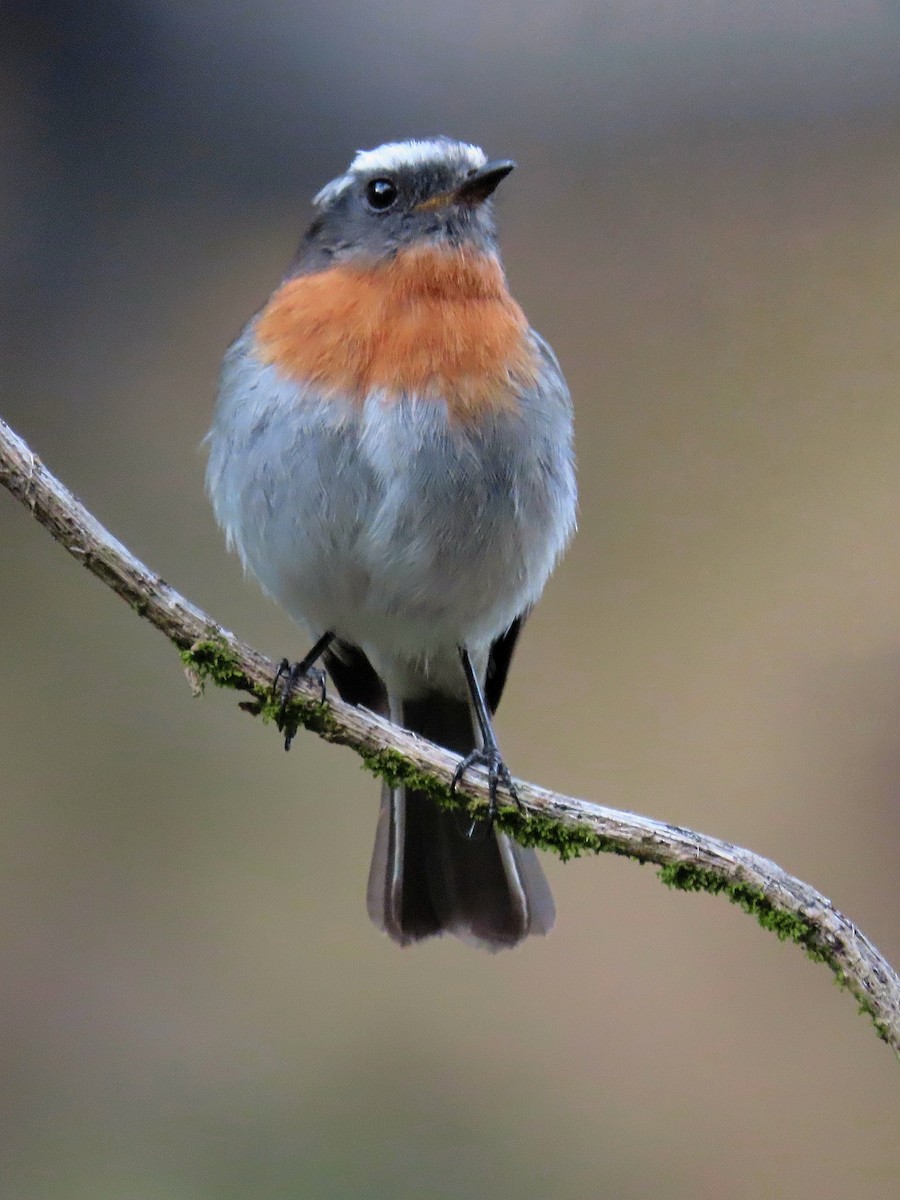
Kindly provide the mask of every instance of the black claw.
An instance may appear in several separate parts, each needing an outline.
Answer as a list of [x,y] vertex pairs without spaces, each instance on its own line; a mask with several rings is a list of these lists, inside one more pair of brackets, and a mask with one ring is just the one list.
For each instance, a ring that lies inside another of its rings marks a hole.
[[286,657],[280,661],[271,685],[271,694],[273,699],[277,692],[278,685],[282,677],[289,674],[291,670],[291,664]]
[[272,685],[272,697],[276,696],[280,679],[285,679],[281,692],[281,701],[276,722],[278,728],[284,735],[284,751],[289,751],[297,730],[296,722],[291,721],[288,716],[288,707],[297,683],[304,678],[319,685],[322,704],[327,700],[326,685],[326,676],[324,671],[309,665],[304,660],[291,664],[287,658],[283,658],[279,664]]
[[[499,752],[496,748],[475,749],[462,759],[455,772],[451,784],[451,791],[455,792],[467,771],[474,766],[483,766],[488,774],[489,797],[488,820],[494,820],[498,805],[497,801],[499,786],[503,786],[517,805],[521,803],[509,771]],[[473,836],[476,822],[474,820],[469,836]]]

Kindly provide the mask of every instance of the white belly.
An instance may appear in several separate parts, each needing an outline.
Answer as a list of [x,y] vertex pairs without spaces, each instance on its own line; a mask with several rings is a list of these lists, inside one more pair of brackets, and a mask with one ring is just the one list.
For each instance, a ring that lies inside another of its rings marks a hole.
[[374,395],[361,412],[302,396],[298,388],[246,355],[232,363],[232,388],[224,386],[211,441],[208,484],[218,518],[245,563],[268,592],[314,635],[328,630],[366,650],[377,669],[399,659],[420,664],[454,659],[461,643],[478,655],[536,600],[574,525],[574,487],[566,427],[558,448],[542,426],[534,431],[520,414],[501,414],[472,429],[449,424],[444,406],[431,402],[386,401]]

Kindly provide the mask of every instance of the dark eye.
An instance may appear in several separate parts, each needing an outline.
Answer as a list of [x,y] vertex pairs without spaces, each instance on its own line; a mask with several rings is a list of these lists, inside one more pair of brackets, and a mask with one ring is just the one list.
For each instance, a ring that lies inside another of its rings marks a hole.
[[370,207],[377,211],[383,211],[391,207],[396,201],[398,194],[397,186],[390,179],[381,178],[370,181],[366,186],[365,193],[366,200]]

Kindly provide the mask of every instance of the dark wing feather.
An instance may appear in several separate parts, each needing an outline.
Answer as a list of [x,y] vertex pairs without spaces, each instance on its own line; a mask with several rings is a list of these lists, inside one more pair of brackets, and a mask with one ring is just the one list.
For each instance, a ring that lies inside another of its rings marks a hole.
[[359,647],[336,639],[322,657],[342,699],[348,703],[364,707],[383,716],[389,715],[387,694],[383,684],[367,657]]
[[491,646],[485,680],[485,697],[492,713],[497,709],[505,684],[514,649],[522,627],[528,615],[528,609],[516,618],[504,634],[497,638]]

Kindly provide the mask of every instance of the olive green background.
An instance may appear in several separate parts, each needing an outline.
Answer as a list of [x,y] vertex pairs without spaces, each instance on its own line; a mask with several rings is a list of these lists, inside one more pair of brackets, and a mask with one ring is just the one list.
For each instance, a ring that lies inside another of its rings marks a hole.
[[[203,494],[203,449],[223,348],[276,282],[308,218],[307,198],[362,145],[443,131],[519,160],[498,201],[506,262],[515,296],[560,355],[576,401],[581,501],[579,535],[525,632],[499,718],[499,734],[514,773],[562,790],[691,826],[754,848],[823,890],[898,963],[900,876],[900,10],[892,3],[669,4],[189,4],[14,5],[0,43],[1,412],[118,536],[185,593],[268,654],[300,656],[307,644],[226,554]],[[648,869],[609,857],[548,866],[560,913],[552,936],[492,958],[447,940],[401,952],[368,924],[363,897],[379,790],[351,755],[301,735],[291,755],[223,693],[192,700],[173,649],[73,561],[7,496],[0,499],[0,1199],[16,1200],[276,1200],[315,1198],[894,1199],[900,1177],[900,1067],[828,974],[723,901],[667,893]]]

